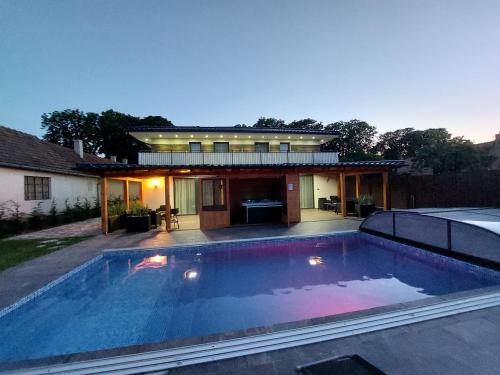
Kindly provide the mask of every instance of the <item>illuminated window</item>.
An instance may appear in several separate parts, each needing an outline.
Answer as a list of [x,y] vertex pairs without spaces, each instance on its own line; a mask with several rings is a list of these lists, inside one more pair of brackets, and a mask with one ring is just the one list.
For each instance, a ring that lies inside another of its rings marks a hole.
[[222,210],[226,210],[225,185],[225,179],[206,179],[202,181],[202,202],[203,210],[208,211]]
[[45,177],[25,176],[24,180],[24,184],[25,200],[47,200],[51,198],[51,177]]

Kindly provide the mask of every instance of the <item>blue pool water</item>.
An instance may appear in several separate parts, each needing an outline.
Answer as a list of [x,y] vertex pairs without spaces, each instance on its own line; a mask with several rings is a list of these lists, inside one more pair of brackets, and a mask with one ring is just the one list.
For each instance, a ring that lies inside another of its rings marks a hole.
[[171,340],[332,315],[461,291],[500,284],[500,273],[358,232],[343,235],[214,244],[158,251],[129,251],[108,253],[35,297],[0,315],[0,362],[28,359]]

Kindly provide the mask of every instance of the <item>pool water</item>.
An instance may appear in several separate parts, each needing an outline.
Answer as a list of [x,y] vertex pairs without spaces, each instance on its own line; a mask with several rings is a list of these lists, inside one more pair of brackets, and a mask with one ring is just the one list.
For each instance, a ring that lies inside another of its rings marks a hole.
[[500,284],[500,273],[359,232],[339,235],[225,243],[175,248],[158,251],[120,251],[108,253],[36,296],[8,311],[0,312],[0,362],[29,359],[186,338],[338,314]]

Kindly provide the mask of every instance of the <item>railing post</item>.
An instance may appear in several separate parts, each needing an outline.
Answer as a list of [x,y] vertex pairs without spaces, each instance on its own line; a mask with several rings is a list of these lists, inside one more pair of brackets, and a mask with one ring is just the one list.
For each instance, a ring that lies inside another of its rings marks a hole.
[[452,251],[452,246],[451,229],[451,221],[449,220],[447,220],[447,247],[449,251]]
[[315,165],[315,152],[313,152],[312,155],[312,165]]
[[393,219],[393,237],[396,237],[396,213],[394,212],[392,213]]
[[231,151],[231,165],[234,165],[234,151]]

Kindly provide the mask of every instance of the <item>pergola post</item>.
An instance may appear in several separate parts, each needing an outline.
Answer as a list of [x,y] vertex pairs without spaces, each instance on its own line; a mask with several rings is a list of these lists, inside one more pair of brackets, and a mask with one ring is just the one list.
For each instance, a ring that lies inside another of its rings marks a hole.
[[345,177],[346,179],[345,173],[341,172],[339,176],[340,182],[340,191],[341,209],[341,213],[343,217],[347,217],[346,195],[346,184]]
[[356,197],[358,200],[360,196],[361,180],[361,175],[357,174],[356,176],[355,174],[355,181],[356,192]]
[[166,230],[169,231],[171,230],[171,220],[170,209],[171,211],[170,202],[170,193],[169,178],[166,174],[164,177],[165,197],[165,212]]
[[107,234],[109,230],[108,225],[108,181],[107,177],[102,177],[101,180],[101,223],[102,233]]
[[388,174],[389,175],[388,171],[386,171],[382,173],[383,185],[383,206],[384,210],[388,210],[389,208],[389,198],[388,196],[389,190],[388,186],[389,182]]
[[130,208],[129,188],[129,182],[128,180],[124,180],[123,182],[124,186],[124,198],[126,210],[129,210]]

